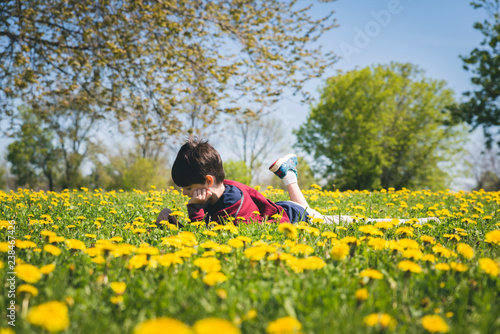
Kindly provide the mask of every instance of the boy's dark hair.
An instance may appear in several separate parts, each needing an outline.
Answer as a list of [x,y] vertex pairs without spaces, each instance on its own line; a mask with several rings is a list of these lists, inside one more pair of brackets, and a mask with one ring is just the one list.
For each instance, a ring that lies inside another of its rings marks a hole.
[[221,157],[215,148],[210,145],[207,140],[196,139],[190,138],[180,149],[172,167],[172,178],[175,184],[180,187],[186,187],[195,184],[204,184],[206,181],[205,177],[208,175],[214,176],[216,185],[223,182],[225,178],[225,174]]

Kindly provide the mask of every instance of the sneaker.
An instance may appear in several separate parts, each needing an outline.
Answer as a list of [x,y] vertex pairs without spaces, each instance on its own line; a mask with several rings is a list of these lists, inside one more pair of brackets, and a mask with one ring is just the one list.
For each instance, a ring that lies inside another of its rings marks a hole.
[[292,154],[289,154],[275,161],[269,168],[269,170],[276,174],[279,178],[283,179],[286,175],[288,171],[293,171],[297,176],[297,168],[296,168],[298,161],[296,155]]

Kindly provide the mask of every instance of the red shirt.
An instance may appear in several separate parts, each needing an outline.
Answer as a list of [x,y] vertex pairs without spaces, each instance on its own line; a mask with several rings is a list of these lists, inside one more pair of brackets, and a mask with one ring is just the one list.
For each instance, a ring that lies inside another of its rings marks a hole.
[[238,182],[229,180],[224,180],[223,185],[236,186],[241,192],[241,199],[225,208],[221,208],[210,216],[204,210],[205,204],[187,204],[187,210],[191,221],[200,221],[205,220],[207,223],[211,221],[222,223],[224,218],[232,217],[237,218],[233,221],[237,224],[240,220],[238,217],[244,218],[245,223],[257,222],[261,223],[265,220],[274,220],[273,215],[277,214],[281,215],[280,222],[291,222],[288,216],[283,208],[263,196],[263,195],[253,188]]

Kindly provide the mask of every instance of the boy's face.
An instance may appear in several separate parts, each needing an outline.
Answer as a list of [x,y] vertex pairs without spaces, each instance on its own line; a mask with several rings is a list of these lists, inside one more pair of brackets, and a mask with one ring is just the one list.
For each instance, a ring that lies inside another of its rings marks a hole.
[[182,189],[183,195],[187,196],[190,198],[192,198],[195,191],[201,189],[208,189],[207,185],[205,184],[192,184],[188,186],[183,188]]

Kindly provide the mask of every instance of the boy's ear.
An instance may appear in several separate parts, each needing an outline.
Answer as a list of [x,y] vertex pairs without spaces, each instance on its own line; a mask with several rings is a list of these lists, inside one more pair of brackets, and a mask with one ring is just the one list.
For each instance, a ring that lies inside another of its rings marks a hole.
[[206,184],[210,187],[214,185],[215,181],[215,180],[214,176],[210,175],[206,175],[205,180],[206,178]]

